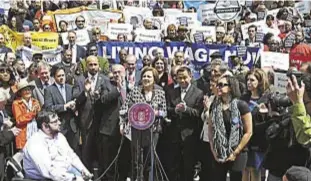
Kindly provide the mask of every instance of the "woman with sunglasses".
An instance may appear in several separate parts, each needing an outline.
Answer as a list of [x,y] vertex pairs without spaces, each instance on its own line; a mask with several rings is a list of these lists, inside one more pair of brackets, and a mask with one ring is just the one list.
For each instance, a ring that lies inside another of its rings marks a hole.
[[252,133],[252,117],[246,102],[239,100],[241,95],[239,85],[239,81],[234,77],[227,75],[222,75],[217,82],[217,99],[212,103],[208,125],[208,134],[212,153],[213,153],[215,164],[213,168],[213,181],[226,181],[227,172],[230,172],[230,181],[242,181],[242,171],[244,170],[247,160],[247,152],[244,150],[251,137]]
[[[10,97],[14,97],[14,93],[17,91],[16,82],[15,78],[11,69],[5,64],[0,64],[0,92],[4,92],[6,99],[6,101],[10,100],[12,98]],[[6,110],[10,113],[8,114],[11,115],[11,106],[10,109]],[[12,105],[12,101],[11,104],[9,105]]]
[[256,68],[247,72],[246,77],[247,91],[245,95],[243,95],[242,99],[247,102],[250,110],[252,114],[253,124],[253,135],[248,145],[248,156],[247,167],[244,171],[243,176],[243,181],[261,181],[261,169],[264,153],[267,148],[267,143],[264,137],[266,130],[268,126],[268,122],[266,122],[266,118],[268,111],[267,106],[269,99],[270,95],[269,82],[267,74],[261,69]]

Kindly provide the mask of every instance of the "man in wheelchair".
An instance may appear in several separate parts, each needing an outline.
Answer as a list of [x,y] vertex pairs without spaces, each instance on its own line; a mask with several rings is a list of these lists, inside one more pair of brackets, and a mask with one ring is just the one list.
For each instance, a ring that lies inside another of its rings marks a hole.
[[60,127],[61,123],[56,113],[45,111],[41,111],[38,115],[36,120],[39,128],[39,131],[32,136],[27,142],[23,150],[24,154],[23,161],[25,174],[26,178],[30,179],[39,180],[48,179],[58,181],[75,181],[86,180],[91,179],[93,175],[88,171],[79,158],[74,152],[69,145],[66,139],[62,133],[60,133]]

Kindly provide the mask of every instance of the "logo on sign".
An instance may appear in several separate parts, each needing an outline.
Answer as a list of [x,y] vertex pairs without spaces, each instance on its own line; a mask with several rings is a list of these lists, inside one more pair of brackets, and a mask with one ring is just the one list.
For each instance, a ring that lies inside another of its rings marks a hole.
[[155,119],[155,114],[153,109],[149,104],[143,103],[136,103],[138,104],[134,104],[129,110],[128,115],[129,122],[130,122],[132,127],[139,130],[145,130],[151,127]]
[[240,6],[239,0],[234,1],[230,0],[218,0],[214,8],[214,11],[216,15],[218,18],[219,19],[226,22],[234,20],[240,13],[242,9],[241,4]]

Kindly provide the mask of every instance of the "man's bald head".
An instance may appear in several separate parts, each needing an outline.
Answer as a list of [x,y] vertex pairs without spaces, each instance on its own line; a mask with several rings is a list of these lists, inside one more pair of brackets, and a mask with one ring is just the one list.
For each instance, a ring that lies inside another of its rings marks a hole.
[[25,32],[23,36],[24,45],[26,46],[30,46],[32,42],[31,33],[29,32]]
[[88,56],[86,60],[87,68],[88,72],[92,75],[94,75],[98,73],[99,69],[99,61],[97,57],[92,55],[93,56]]

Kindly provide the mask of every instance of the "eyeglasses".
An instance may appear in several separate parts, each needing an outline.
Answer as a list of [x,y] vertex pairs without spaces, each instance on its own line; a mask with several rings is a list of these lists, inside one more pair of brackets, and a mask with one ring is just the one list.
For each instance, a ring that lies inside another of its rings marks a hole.
[[227,86],[229,86],[229,84],[227,83],[218,83],[217,86],[219,88],[223,88]]
[[81,22],[84,23],[86,21],[84,20],[77,20],[77,22]]
[[0,68],[0,73],[3,73],[1,74],[6,73],[10,73],[10,70],[8,69],[2,68],[1,70]]
[[93,35],[100,35],[100,32],[94,32]]

